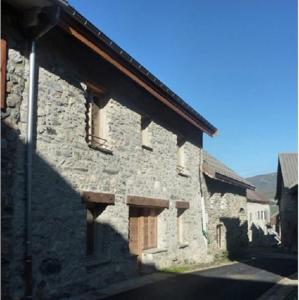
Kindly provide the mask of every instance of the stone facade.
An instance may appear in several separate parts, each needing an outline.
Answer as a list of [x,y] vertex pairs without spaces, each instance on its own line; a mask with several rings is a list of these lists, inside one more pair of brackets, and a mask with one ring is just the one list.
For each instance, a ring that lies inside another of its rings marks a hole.
[[248,201],[247,204],[248,231],[248,234],[249,242],[254,245],[267,245],[269,241],[268,240],[267,236],[268,234],[268,230],[267,225],[269,225],[270,221],[270,204],[258,203]]
[[[202,133],[177,116],[107,63],[74,41],[59,29],[54,28],[37,42],[38,88],[38,99],[34,137],[35,145],[33,164],[32,219],[33,291],[35,299],[61,299],[139,275],[135,257],[130,254],[128,246],[128,229],[129,207],[126,203],[127,195],[132,195],[169,200],[170,206],[158,215],[158,246],[156,251],[144,251],[141,263],[154,265],[158,269],[181,263],[204,262],[207,258],[207,251],[201,229],[200,184],[199,175],[202,141]],[[24,40],[14,26],[13,18],[8,14],[2,19],[2,33],[8,40],[7,97],[8,108],[2,112],[2,161],[4,168],[2,172],[2,183],[5,188],[2,192],[2,208],[3,252],[5,273],[3,290],[7,299],[20,299],[24,294],[25,208],[25,160],[24,143],[26,134],[29,67],[28,60],[28,41]],[[88,147],[86,140],[86,81],[104,86],[107,91],[107,133],[112,146],[112,155]],[[86,206],[80,195],[81,190],[115,194],[115,205],[107,205],[97,217],[97,222],[105,236],[100,255],[94,258],[86,257]],[[151,118],[152,151],[141,148],[141,118],[144,114]],[[177,235],[177,211],[175,204],[177,200],[189,202],[190,208],[184,212],[183,220],[184,248],[179,245]],[[186,140],[184,148],[188,176],[180,176],[177,172],[177,135],[183,136]],[[237,217],[241,201],[232,199],[236,209],[229,217]],[[216,198],[212,197],[211,208],[218,205]]]
[[203,175],[202,179],[203,183],[203,193],[205,201],[205,205],[208,218],[207,226],[208,230],[208,245],[209,253],[213,255],[220,254],[224,252],[228,254],[229,258],[235,255],[248,244],[247,229],[246,189]]
[[279,214],[280,220],[281,240],[282,244],[287,250],[295,253],[298,252],[298,188],[291,192],[287,189],[283,188],[282,190],[281,197],[279,200]]

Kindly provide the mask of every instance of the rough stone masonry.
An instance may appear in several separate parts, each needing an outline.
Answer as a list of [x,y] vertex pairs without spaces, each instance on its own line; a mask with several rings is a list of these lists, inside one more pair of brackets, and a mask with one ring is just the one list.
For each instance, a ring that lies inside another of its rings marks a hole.
[[[33,164],[32,218],[33,289],[35,299],[62,299],[139,275],[135,257],[129,251],[128,238],[129,207],[126,203],[128,195],[169,200],[169,208],[164,208],[158,216],[157,232],[157,249],[144,251],[141,257],[141,263],[164,269],[174,264],[204,262],[208,258],[201,225],[199,174],[202,143],[202,133],[167,109],[113,67],[63,33],[61,29],[55,28],[39,40],[37,45],[38,83],[38,97],[35,132],[35,150]],[[7,92],[7,109],[2,112],[2,163],[4,167],[2,174],[3,191],[2,222],[2,253],[5,265],[3,290],[8,299],[18,300],[24,295],[25,207],[25,152],[24,146],[26,134],[29,68],[28,55],[29,44],[16,28],[13,15],[5,14],[2,21],[2,34],[6,36],[8,41]],[[87,98],[85,90],[86,82],[92,82],[104,87],[108,91],[106,111],[107,134],[111,143],[112,155],[89,147],[86,141],[86,112]],[[86,203],[82,200],[81,191],[108,193],[115,195],[115,204],[106,206],[97,217],[97,222],[104,228],[101,247],[97,256],[92,258],[86,256]],[[152,152],[141,147],[141,118],[144,114],[151,119]],[[177,171],[177,135],[185,137],[185,161],[189,176],[180,176]],[[177,214],[176,201],[186,201],[191,206],[183,213],[183,248],[177,240]]]

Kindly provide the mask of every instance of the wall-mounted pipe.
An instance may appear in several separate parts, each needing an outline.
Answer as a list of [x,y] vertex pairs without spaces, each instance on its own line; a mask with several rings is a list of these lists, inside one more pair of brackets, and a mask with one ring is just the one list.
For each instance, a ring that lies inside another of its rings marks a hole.
[[26,197],[26,252],[25,264],[26,284],[26,299],[32,299],[32,249],[31,245],[32,241],[32,231],[31,214],[32,192],[32,167],[33,143],[33,139],[34,115],[34,111],[36,100],[36,41],[32,39],[31,45],[31,49],[29,61],[29,93],[27,113],[27,134],[26,145],[27,149],[26,158]]
[[25,299],[33,299],[32,259],[32,216],[31,212],[32,202],[32,165],[34,149],[34,123],[36,116],[37,88],[36,67],[36,41],[45,34],[57,24],[60,16],[60,7],[50,7],[50,8],[31,10],[30,13],[30,18],[26,17],[29,22],[31,18],[42,20],[33,27],[27,28],[27,32],[31,39],[31,47],[29,59],[29,92],[27,112],[27,126],[26,149],[26,219],[25,230],[26,234],[25,257]]

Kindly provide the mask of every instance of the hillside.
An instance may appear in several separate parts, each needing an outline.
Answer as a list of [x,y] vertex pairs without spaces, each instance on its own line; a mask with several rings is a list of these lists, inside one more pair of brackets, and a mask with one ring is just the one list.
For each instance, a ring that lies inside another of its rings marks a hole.
[[256,186],[256,190],[261,192],[268,196],[271,199],[273,199],[275,195],[276,189],[276,180],[277,174],[276,172],[274,173],[265,174],[261,175],[257,175],[252,177],[246,178],[247,180],[255,186]]

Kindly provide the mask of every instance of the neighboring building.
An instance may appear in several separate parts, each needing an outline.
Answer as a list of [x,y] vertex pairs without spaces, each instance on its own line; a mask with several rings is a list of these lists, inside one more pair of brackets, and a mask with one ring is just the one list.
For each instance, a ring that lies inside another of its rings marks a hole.
[[[1,84],[2,138],[2,297],[6,299],[20,299],[26,294],[29,299],[32,293],[34,299],[54,299],[71,298],[75,295],[135,276],[146,267],[163,268],[180,263],[195,263],[207,261],[207,250],[201,228],[202,210],[200,204],[201,193],[199,168],[202,158],[202,137],[204,132],[212,136],[217,129],[195,111],[66,3],[62,1],[23,1],[11,0],[2,2],[2,80]],[[246,216],[245,196],[227,194],[221,201],[232,207],[232,212],[225,216],[237,218],[241,212]],[[36,94],[38,100],[35,107],[29,99],[34,100]],[[31,43],[32,38],[38,36],[37,42]],[[236,185],[235,189],[244,191]],[[32,69],[36,61],[36,70]]]
[[269,243],[268,234],[268,227],[270,223],[270,208],[269,201],[266,196],[258,192],[251,190],[247,190],[247,207],[248,229],[248,235],[250,244],[257,246],[258,245],[266,245]]
[[278,155],[278,170],[277,175],[276,198],[278,200],[279,210],[279,218],[281,230],[280,229],[281,239],[282,245],[290,251],[297,252],[298,248],[298,153],[283,153]]
[[277,232],[277,233],[280,238],[280,234],[279,217],[279,211],[276,211],[272,213],[270,219],[270,224],[272,229]]
[[207,218],[207,223],[209,246],[209,253],[214,255],[226,251],[231,256],[235,255],[240,250],[248,245],[247,226],[247,220],[246,189],[255,189],[252,185],[222,163],[204,151],[203,160],[203,176],[201,177],[202,183],[202,192],[204,196]]

